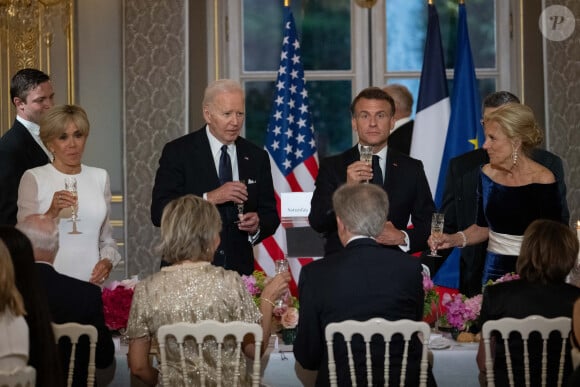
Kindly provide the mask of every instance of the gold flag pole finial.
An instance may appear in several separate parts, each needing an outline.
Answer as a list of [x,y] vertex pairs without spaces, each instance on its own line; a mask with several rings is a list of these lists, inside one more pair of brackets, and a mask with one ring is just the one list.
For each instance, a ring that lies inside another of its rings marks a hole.
[[458,0],[458,4],[460,5],[464,5],[465,4],[465,0]]
[[290,0],[284,0],[284,5],[285,7],[289,7],[290,5]]
[[433,5],[433,0],[428,0],[428,5]]

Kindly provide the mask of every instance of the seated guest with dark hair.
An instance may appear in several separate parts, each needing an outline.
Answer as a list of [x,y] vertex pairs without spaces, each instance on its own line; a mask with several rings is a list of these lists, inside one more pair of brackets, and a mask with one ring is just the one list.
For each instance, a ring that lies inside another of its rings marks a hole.
[[[533,315],[539,315],[548,318],[563,317],[572,317],[573,302],[580,296],[580,289],[565,282],[566,277],[576,262],[579,249],[578,239],[570,227],[555,221],[541,219],[533,221],[525,232],[516,266],[520,279],[487,286],[484,291],[480,320],[482,325],[489,320],[496,320],[506,317],[521,319]],[[506,359],[502,340],[495,340],[494,370],[496,385],[507,385]],[[540,362],[541,352],[541,342],[529,340],[531,381],[536,381],[540,379],[541,366]],[[551,338],[548,342],[548,370],[558,369],[553,363],[559,361],[560,341],[552,342]],[[516,378],[516,385],[523,385],[523,361],[516,361],[512,360],[512,365]],[[477,360],[480,371],[485,374],[485,356],[483,342],[480,342]],[[568,346],[564,371],[564,382],[571,371],[570,358],[570,350]],[[516,341],[509,344],[512,354],[523,354],[522,345]],[[548,372],[548,385],[556,385],[557,373]]]
[[[103,308],[100,288],[96,285],[61,274],[54,269],[53,265],[59,246],[59,231],[55,221],[46,215],[35,214],[27,217],[15,226],[30,239],[33,248],[37,271],[46,294],[53,322],[59,324],[71,322],[95,326],[98,332],[98,340],[96,350],[97,384],[106,385],[104,378],[113,378],[115,365],[114,348],[111,334],[104,321]],[[82,336],[77,347],[73,386],[87,386],[87,369],[89,353],[88,340]],[[61,339],[60,344],[62,365],[67,365],[70,356],[71,346]],[[98,370],[113,367],[106,372]]]
[[[333,194],[333,202],[339,238],[344,248],[317,261],[310,263],[302,268],[299,282],[300,316],[294,348],[295,359],[305,369],[318,371],[316,386],[329,385],[328,356],[324,333],[325,327],[330,323],[352,319],[362,321],[375,317],[391,320],[409,319],[421,321],[424,298],[422,283],[422,269],[418,260],[398,250],[386,248],[377,243],[376,238],[381,232],[389,210],[389,201],[384,190],[373,184],[344,184]],[[373,385],[383,385],[384,343],[378,341],[371,344],[371,354],[373,362]],[[412,343],[409,350],[406,385],[413,386],[418,384],[421,345]],[[391,348],[389,385],[398,385],[402,359],[402,341],[401,348]],[[350,383],[349,369],[345,356],[336,356],[338,386]],[[360,360],[365,352],[363,341],[353,341],[353,357]],[[365,385],[366,375],[360,368],[364,366],[364,362],[356,362],[358,385]],[[429,368],[429,385],[436,384]]]
[[36,386],[40,387],[49,386],[62,386],[64,380],[58,356],[57,346],[52,344],[55,340],[51,323],[51,318],[47,303],[47,298],[42,285],[39,282],[34,262],[32,247],[27,237],[13,226],[0,226],[0,238],[8,248],[14,269],[16,286],[21,294],[26,312],[25,319],[29,328],[29,359],[28,364],[36,369]]

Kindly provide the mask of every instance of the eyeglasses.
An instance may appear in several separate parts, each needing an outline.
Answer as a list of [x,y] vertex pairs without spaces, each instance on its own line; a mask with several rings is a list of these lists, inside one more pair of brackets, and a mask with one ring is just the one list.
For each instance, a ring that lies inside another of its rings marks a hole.
[[376,121],[382,121],[390,118],[391,116],[385,112],[380,112],[374,115],[374,116],[367,112],[361,112],[356,115],[356,118],[363,121],[368,121],[372,118]]

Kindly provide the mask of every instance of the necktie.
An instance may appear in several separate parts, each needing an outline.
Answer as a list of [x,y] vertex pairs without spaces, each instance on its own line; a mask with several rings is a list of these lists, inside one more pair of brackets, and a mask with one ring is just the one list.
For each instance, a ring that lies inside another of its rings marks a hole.
[[384,185],[383,184],[382,170],[380,166],[380,160],[379,156],[375,155],[373,155],[372,159],[372,163],[373,177],[371,182],[380,186]]
[[227,182],[232,181],[232,171],[231,160],[229,155],[227,151],[227,145],[222,145],[221,150],[221,154],[219,162],[219,180],[222,185]]

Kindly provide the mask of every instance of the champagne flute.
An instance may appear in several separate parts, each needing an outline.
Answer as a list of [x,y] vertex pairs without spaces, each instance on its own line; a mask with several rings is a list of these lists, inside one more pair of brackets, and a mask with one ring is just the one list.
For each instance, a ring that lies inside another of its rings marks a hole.
[[[432,217],[431,226],[431,232],[432,236],[436,238],[440,238],[443,234],[444,222],[444,213],[433,213]],[[441,257],[437,252],[437,248],[431,250],[428,256],[435,257]]]
[[76,223],[77,221],[81,221],[79,220],[77,211],[78,207],[77,183],[76,178],[68,175],[65,179],[65,189],[73,195],[75,199],[75,203],[71,207],[71,219],[68,221],[73,223],[73,230],[68,234],[82,234],[77,230]]
[[[286,257],[283,258],[275,261],[275,272],[276,276],[278,274],[285,273],[289,271],[289,263]],[[285,299],[284,295],[281,295],[275,302],[275,308],[282,308],[284,305],[284,299]]]
[[[373,147],[369,145],[361,145],[360,148],[360,161],[362,161],[369,165],[372,163],[373,151]],[[368,178],[365,182],[365,183],[369,183],[369,182]]]
[[[244,211],[245,202],[240,202],[242,203],[235,203],[237,208],[238,214],[238,220],[235,222],[236,224],[241,222],[241,218],[243,217]],[[245,185],[246,185],[246,180],[244,179],[239,179],[239,182]]]

